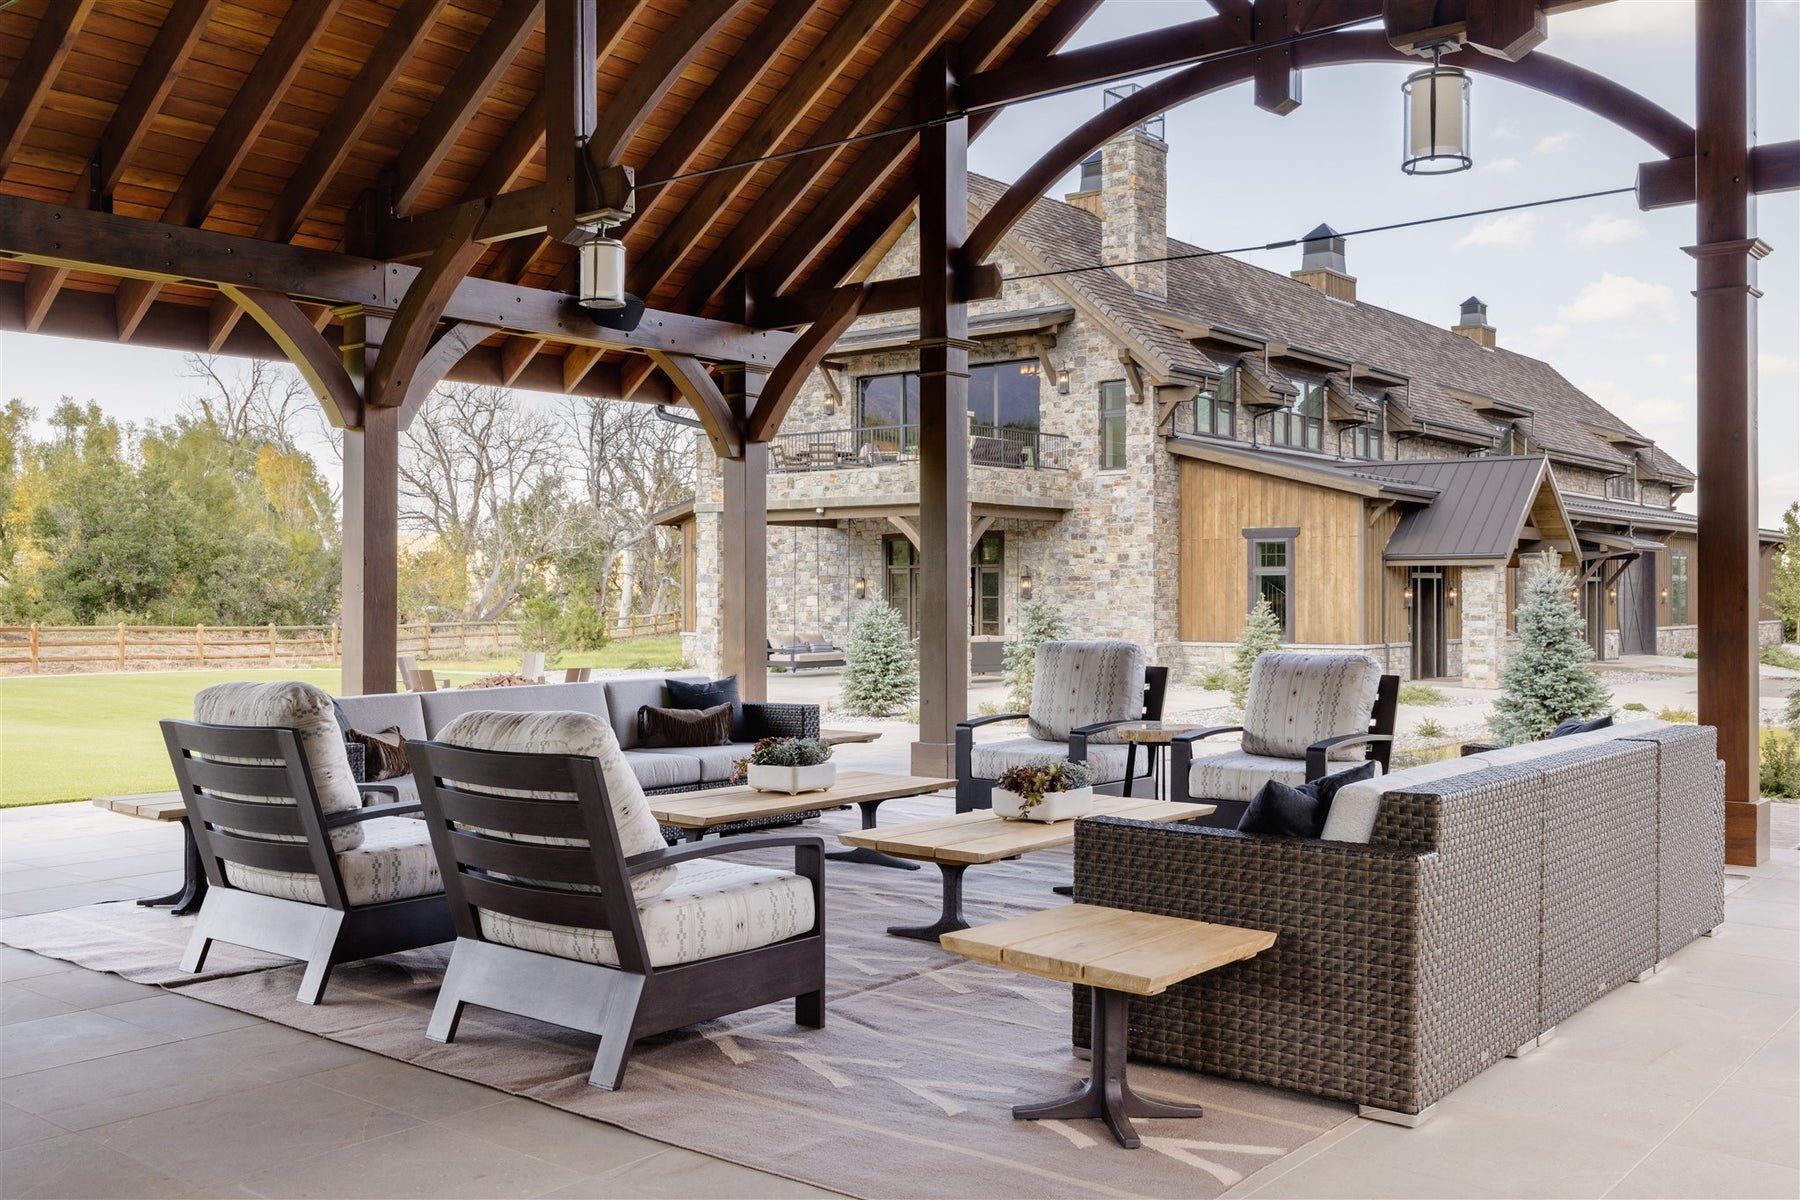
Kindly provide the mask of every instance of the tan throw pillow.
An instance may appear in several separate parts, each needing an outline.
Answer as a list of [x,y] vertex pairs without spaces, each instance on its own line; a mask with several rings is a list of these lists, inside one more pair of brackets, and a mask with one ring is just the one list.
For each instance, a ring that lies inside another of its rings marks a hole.
[[403,736],[398,727],[394,726],[377,733],[366,733],[353,729],[346,731],[345,740],[364,745],[368,773],[372,781],[380,781],[412,774]]
[[640,726],[641,744],[647,748],[695,747],[729,744],[733,706],[729,702],[703,709],[664,708],[646,705],[640,709]]

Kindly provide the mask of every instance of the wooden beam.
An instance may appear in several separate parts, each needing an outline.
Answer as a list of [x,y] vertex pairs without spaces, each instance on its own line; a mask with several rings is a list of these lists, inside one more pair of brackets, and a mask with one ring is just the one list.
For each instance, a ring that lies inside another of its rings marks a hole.
[[219,354],[244,313],[243,307],[221,292],[208,307],[208,322],[207,349],[209,354]]
[[399,214],[409,211],[462,132],[536,28],[543,9],[542,0],[505,0],[474,47],[470,50],[407,143],[396,162],[393,208]]
[[[862,46],[867,33],[888,17],[899,0],[855,0],[777,95],[723,157],[724,162],[751,161],[778,148]],[[630,292],[649,298],[663,278],[683,260],[756,173],[756,167],[749,166],[709,176],[685,202],[677,218],[659,234],[653,246],[640,248],[629,269]],[[843,107],[862,109],[861,101]]]
[[29,270],[24,284],[23,307],[23,332],[37,332],[48,313],[62,284],[70,272],[66,269],[39,265],[32,265]]
[[742,459],[745,452],[744,432],[739,416],[728,409],[722,393],[700,362],[691,356],[652,351],[651,356],[657,366],[666,374],[700,421],[717,456],[722,459]]
[[1547,40],[1548,20],[1536,0],[1484,0],[1468,7],[1467,44],[1480,51],[1515,63]]
[[634,356],[625,360],[619,369],[618,397],[622,400],[630,400],[647,384],[658,369],[656,363],[647,356]]
[[121,281],[114,297],[119,342],[129,342],[160,290],[161,284],[151,280],[134,278]]
[[[1015,61],[994,69],[973,74],[962,83],[961,102],[965,110],[990,109],[1073,88],[1108,83],[1139,74],[1179,66],[1243,45],[1246,40],[1228,19],[1213,16],[1069,51],[1035,62]],[[1369,16],[1378,15],[1378,6],[1369,2]]]
[[220,293],[246,311],[269,335],[322,401],[328,419],[338,428],[352,428],[363,424],[363,400],[343,362],[338,348],[327,341],[308,316],[285,294],[260,289],[223,285]]
[[[458,322],[443,329],[423,355],[413,372],[400,406],[399,429],[405,432],[435,389],[467,354],[493,333],[490,328]],[[383,357],[388,353],[384,346]]]
[[763,388],[758,405],[749,415],[745,436],[750,441],[765,442],[777,433],[805,378],[842,334],[859,316],[866,290],[863,284],[851,284],[837,290],[831,302],[779,360]]
[[[753,299],[751,306],[751,323],[758,327],[786,328],[815,322],[835,300],[843,288],[810,287],[784,296]],[[920,306],[921,283],[917,274],[871,282],[863,285],[863,299],[859,315],[866,316],[914,310]],[[1003,292],[1004,278],[999,268],[991,264],[980,264],[959,273],[956,288],[958,297],[966,302],[998,298]]]
[[[438,248],[409,286],[391,322],[364,394],[365,406],[391,407],[404,405],[419,380],[415,373],[452,295],[486,249],[474,236],[483,214],[479,208],[470,208],[461,223]],[[422,381],[427,392],[438,380]],[[454,358],[442,365],[446,371]],[[485,327],[484,338],[493,332]]]
[[4,92],[0,94],[0,171],[4,171],[22,145],[27,131],[46,100],[84,22],[94,6],[95,0],[60,0],[46,6],[20,59],[14,66]]
[[694,0],[657,38],[646,57],[634,69],[600,115],[587,147],[590,160],[596,169],[618,163],[630,141],[698,54],[708,47],[724,26],[746,8],[750,0]]
[[374,116],[383,97],[390,91],[422,45],[447,0],[408,0],[392,17],[358,74],[312,142],[306,156],[290,178],[258,232],[261,239],[291,241],[306,216],[323,195]]
[[[0,194],[0,249],[25,262],[162,281],[187,280],[254,288],[284,288],[291,297],[338,306],[356,304],[396,309],[419,272],[417,267],[199,229],[189,229]],[[461,282],[445,309],[445,318],[566,342],[618,348],[659,349],[711,359],[762,364],[771,368],[794,338],[792,334],[652,309],[633,332],[610,330],[597,326],[562,294],[471,278]]]
[[[742,443],[739,454],[720,461],[722,509],[720,523],[720,646],[723,671],[738,676],[740,690],[746,699],[766,699],[767,659],[767,506],[768,444],[761,442]],[[730,417],[739,420],[757,405],[764,373],[733,365],[726,368],[718,403]]]
[[98,154],[99,174],[91,189],[85,179],[71,196],[71,203],[81,203],[90,190],[109,197],[193,52],[220,0],[176,0],[160,24],[156,34],[133,76],[100,141]]
[[[1695,197],[1696,160],[1691,156],[1680,158],[1659,160],[1639,165],[1637,179],[1637,199],[1640,209],[1647,210],[1694,203]],[[1754,146],[1749,149],[1748,164],[1751,191],[1757,195],[1800,189],[1800,141],[1791,140]]]
[[509,337],[501,345],[502,381],[504,386],[511,387],[524,369],[543,347],[543,339],[527,337]]
[[553,0],[546,12],[544,82],[546,133],[542,215],[551,238],[572,241],[584,168],[582,146],[597,125],[596,75],[597,37],[597,0]]
[[915,550],[921,549],[922,545],[919,531],[913,523],[904,516],[890,513],[886,515],[886,520],[905,537]]
[[574,199],[555,199],[547,185],[536,185],[499,195],[464,201],[450,207],[376,222],[374,244],[367,248],[372,256],[390,260],[405,260],[429,255],[471,208],[481,209],[484,214],[476,239],[484,243],[515,239],[537,239],[548,230],[550,209],[557,206],[574,213],[575,223],[590,222],[603,217],[614,221],[633,210],[633,174],[629,168],[614,166],[598,172],[593,182],[583,176],[576,180]]
[[535,92],[500,144],[484,163],[479,173],[461,195],[464,201],[498,195],[512,189],[521,173],[544,143],[545,134],[544,96],[542,90]]
[[182,181],[163,213],[163,220],[176,225],[201,225],[249,153],[342,0],[295,0],[263,49],[248,77],[220,118],[204,148],[182,176]]
[[580,382],[599,361],[603,353],[601,348],[589,346],[571,346],[562,358],[562,372],[563,390],[572,392]]
[[991,515],[986,515],[972,521],[970,533],[970,551],[972,555],[986,533],[991,529],[997,518]]
[[[1284,116],[1301,105],[1301,78],[1289,44],[1274,45],[1257,54],[1254,77],[1253,102],[1259,109]],[[1257,0],[1249,25],[1255,41],[1278,41],[1291,35],[1300,15],[1294,0]],[[1232,15],[1221,9],[1222,17]]]

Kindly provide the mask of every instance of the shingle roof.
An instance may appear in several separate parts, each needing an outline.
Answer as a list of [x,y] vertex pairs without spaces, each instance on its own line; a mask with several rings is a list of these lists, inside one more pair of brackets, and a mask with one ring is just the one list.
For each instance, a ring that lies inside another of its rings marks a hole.
[[[1489,395],[1532,410],[1522,421],[1531,444],[1556,459],[1621,473],[1631,468],[1630,454],[1583,426],[1600,426],[1640,437],[1624,421],[1575,387],[1549,364],[1506,349],[1488,350],[1445,328],[1369,304],[1333,301],[1305,283],[1219,254],[1169,262],[1167,302],[1137,294],[1109,269],[1087,270],[1057,277],[1164,360],[1165,369],[1217,370],[1206,356],[1157,319],[1158,314],[1229,327],[1408,377],[1410,382],[1390,392],[1426,430],[1452,431],[1480,441],[1492,436],[1495,424],[1446,389]],[[1043,198],[1030,207],[1011,232],[1021,245],[1052,270],[1094,266],[1102,262],[1100,218],[1075,206]],[[1660,449],[1646,451],[1659,475],[1678,484],[1692,486],[1694,474]],[[1005,186],[993,180],[971,175],[970,198],[983,210],[1000,198]],[[1205,254],[1199,247],[1170,238],[1169,255]]]

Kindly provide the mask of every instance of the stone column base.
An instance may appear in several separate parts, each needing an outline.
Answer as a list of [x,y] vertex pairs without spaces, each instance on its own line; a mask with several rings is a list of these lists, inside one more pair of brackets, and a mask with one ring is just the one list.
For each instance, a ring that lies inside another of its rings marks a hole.
[[1742,866],[1760,866],[1768,861],[1770,853],[1770,813],[1768,800],[1760,799],[1739,802],[1727,801],[1725,806],[1726,864]]

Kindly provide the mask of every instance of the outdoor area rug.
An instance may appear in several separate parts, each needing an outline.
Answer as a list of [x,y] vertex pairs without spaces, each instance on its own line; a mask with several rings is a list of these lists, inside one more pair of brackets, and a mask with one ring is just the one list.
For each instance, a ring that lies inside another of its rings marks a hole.
[[[294,964],[175,984],[184,994],[541,1102],[726,1160],[856,1196],[1215,1196],[1353,1116],[1349,1105],[1134,1062],[1132,1084],[1147,1096],[1205,1105],[1203,1120],[1139,1120],[1143,1149],[1121,1150],[1099,1122],[1014,1122],[1010,1106],[1064,1095],[1087,1075],[1087,1063],[1071,1053],[1069,987],[963,960],[929,944],[888,936],[888,924],[923,922],[936,912],[939,873],[831,863],[827,874],[828,992],[826,1028],[796,1027],[789,1001],[639,1042],[620,1092],[606,1093],[586,1085],[596,1043],[591,1036],[475,1007],[466,1010],[455,1045],[434,1044],[423,1035],[450,947],[444,946],[339,967],[319,1007],[294,1002],[302,967]],[[0,940],[109,971],[96,931],[111,928],[123,975],[148,980],[145,964],[162,954],[157,982],[184,980],[173,964],[191,920],[151,914],[179,936],[149,936],[134,906],[109,903],[72,911],[60,928],[82,931],[81,959],[61,952],[40,918],[13,918],[0,925]],[[1071,858],[1065,850],[972,869],[966,881],[971,921],[996,920],[1063,903],[1049,888],[1068,879]],[[942,801],[887,806],[884,824],[942,812]],[[821,832],[853,827],[850,816],[833,812]],[[742,857],[773,863],[770,851]]]

